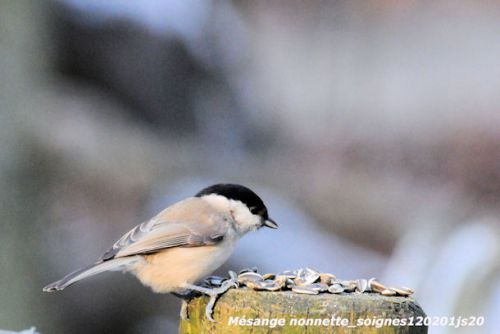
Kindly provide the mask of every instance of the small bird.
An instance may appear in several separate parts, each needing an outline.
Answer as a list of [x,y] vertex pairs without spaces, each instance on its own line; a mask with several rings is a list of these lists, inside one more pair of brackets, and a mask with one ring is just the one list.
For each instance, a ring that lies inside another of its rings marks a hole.
[[216,297],[236,284],[234,275],[218,288],[207,288],[194,284],[218,268],[228,259],[240,237],[263,226],[275,229],[279,226],[269,217],[267,209],[260,197],[247,187],[235,184],[217,184],[203,189],[194,196],[178,202],[168,207],[149,220],[138,225],[121,237],[111,248],[107,250],[97,262],[87,267],[74,271],[57,281],[46,286],[43,291],[48,292],[59,291],[85,278],[107,271],[121,271],[133,273],[142,283],[158,293],[171,293],[184,299],[180,316],[187,318],[187,300],[197,293],[206,294],[213,298],[213,303],[206,310],[206,316],[212,321],[212,307]]

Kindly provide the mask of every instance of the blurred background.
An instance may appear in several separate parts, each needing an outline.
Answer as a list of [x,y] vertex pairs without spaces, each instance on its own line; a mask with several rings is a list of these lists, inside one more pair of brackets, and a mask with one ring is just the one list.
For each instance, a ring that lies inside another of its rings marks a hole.
[[35,1],[0,1],[0,329],[19,330],[35,326],[42,333],[176,333],[180,303],[174,296],[153,294],[131,276],[112,273],[92,278],[58,294],[42,294],[42,287],[69,272],[95,261],[118,237],[164,207],[215,182],[237,182],[253,188],[266,201],[272,217],[281,225],[278,230],[262,230],[244,238],[229,262],[218,273],[254,266],[265,272],[311,266],[347,279],[376,277],[386,284],[415,287],[417,299],[429,316],[485,316],[486,324],[480,328],[431,327],[430,333],[497,333],[500,323],[500,1],[446,1],[234,1],[187,0],[99,1],[95,0]]

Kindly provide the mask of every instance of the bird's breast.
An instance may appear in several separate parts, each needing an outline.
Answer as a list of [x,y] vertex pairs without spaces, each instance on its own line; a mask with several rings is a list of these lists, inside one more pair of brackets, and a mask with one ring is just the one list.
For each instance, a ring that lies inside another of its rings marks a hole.
[[154,254],[145,256],[145,260],[138,264],[134,271],[139,280],[145,285],[151,287],[153,291],[161,293],[180,291],[185,283],[193,284],[211,273],[223,264],[230,256],[234,248],[234,240],[224,240],[217,245],[196,247],[180,247],[170,248]]

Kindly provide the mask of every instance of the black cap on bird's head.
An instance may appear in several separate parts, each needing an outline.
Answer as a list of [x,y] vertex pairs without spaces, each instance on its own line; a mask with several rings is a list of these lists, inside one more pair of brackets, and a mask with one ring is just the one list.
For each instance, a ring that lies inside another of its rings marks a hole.
[[269,218],[267,209],[262,200],[257,194],[247,187],[235,184],[217,184],[203,189],[194,196],[199,197],[212,194],[220,195],[233,200],[240,201],[246,205],[252,213],[261,217],[264,224],[262,225],[275,229],[279,226],[270,218]]

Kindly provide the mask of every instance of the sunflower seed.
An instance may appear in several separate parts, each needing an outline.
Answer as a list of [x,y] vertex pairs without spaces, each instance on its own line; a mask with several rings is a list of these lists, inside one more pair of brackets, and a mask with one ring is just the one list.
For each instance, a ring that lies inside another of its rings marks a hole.
[[371,291],[369,292],[373,291],[372,288],[372,282],[373,282],[377,279],[373,277],[371,278],[367,281],[367,287],[365,291]]
[[319,291],[310,287],[311,286],[293,286],[292,289],[293,292],[301,294],[308,294],[315,295],[319,293]]
[[280,290],[282,286],[276,282],[272,281],[274,282],[264,282],[263,287],[265,290],[270,291],[276,291]]
[[263,275],[262,276],[264,280],[270,279],[274,279],[276,276],[276,274],[272,273],[268,273]]
[[306,287],[316,291],[321,292],[326,291],[328,288],[328,286],[324,284],[318,283],[315,283],[305,286]]
[[399,295],[404,296],[411,296],[409,295],[413,294],[413,290],[409,289],[401,288],[397,288],[391,287],[390,289],[394,291]]
[[314,284],[318,284],[319,288],[319,292],[324,292],[328,291],[329,286],[327,284],[323,283],[316,283]]
[[381,292],[382,295],[387,296],[393,296],[397,294],[393,289],[389,288]]
[[365,292],[368,286],[368,283],[366,279],[357,279],[356,282],[356,290],[361,293]]
[[385,296],[408,296],[414,293],[412,289],[403,287],[401,288],[388,287],[379,282],[374,278],[367,279],[345,280],[337,279],[335,275],[328,273],[321,273],[314,269],[308,267],[295,270],[288,270],[284,271],[279,274],[269,273],[262,275],[257,272],[257,267],[242,269],[237,276],[235,272],[229,272],[230,279],[217,276],[211,276],[206,278],[202,284],[209,287],[219,287],[228,279],[236,280],[241,285],[256,290],[276,291],[289,289],[296,293],[309,294],[316,294],[327,291],[331,293],[338,294],[343,292],[352,293],[376,292]]
[[238,276],[238,283],[243,284],[245,284],[250,281],[255,282],[263,281],[263,277],[259,274],[254,272],[244,272]]
[[336,281],[336,276],[332,274],[326,273],[321,273],[319,274],[320,278],[320,282],[325,284],[330,285],[335,279]]
[[256,290],[265,290],[266,288],[266,283],[265,283],[262,281],[247,281],[245,284],[247,287]]
[[319,278],[319,272],[313,269],[309,268],[303,268],[298,271],[297,276],[294,280],[295,284],[299,286],[303,286],[311,284],[316,282]]
[[378,293],[383,293],[381,292],[387,289],[387,287],[386,286],[375,280],[370,280],[370,283],[369,283],[371,290]]
[[[287,282],[288,278],[286,276],[282,275],[277,275],[274,280],[276,284],[278,284],[280,287],[281,288],[285,286]],[[292,282],[293,284],[293,281]]]
[[403,287],[401,288],[411,293],[412,295],[415,291],[412,289],[407,287]]
[[257,267],[252,267],[254,268],[245,268],[239,271],[238,275],[248,272],[252,272],[257,273],[258,271]]
[[293,279],[297,277],[297,271],[294,271],[286,270],[281,273],[278,275],[283,275],[287,277],[288,278]]
[[340,281],[340,285],[343,287],[345,292],[352,292],[356,290],[357,286],[356,281],[350,280],[343,280],[345,281]]
[[335,294],[338,294],[344,292],[344,287],[339,284],[334,284],[330,286],[329,285],[328,292]]

